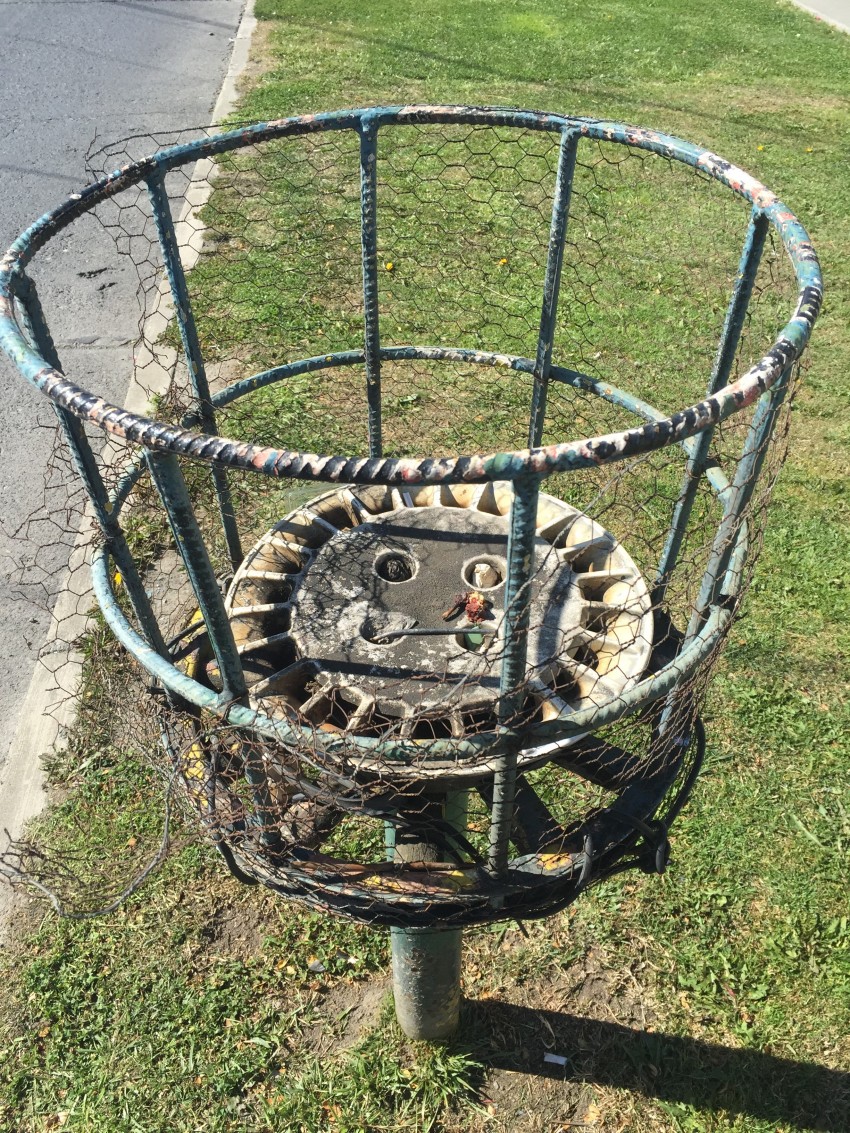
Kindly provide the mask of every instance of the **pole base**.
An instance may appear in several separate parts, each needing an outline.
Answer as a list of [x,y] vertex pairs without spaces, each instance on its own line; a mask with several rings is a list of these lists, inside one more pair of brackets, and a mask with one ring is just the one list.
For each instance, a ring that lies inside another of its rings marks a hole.
[[396,1014],[400,1027],[409,1039],[430,1041],[448,1038],[456,1031],[459,1022],[462,931],[458,929],[393,929],[391,933],[393,988]]

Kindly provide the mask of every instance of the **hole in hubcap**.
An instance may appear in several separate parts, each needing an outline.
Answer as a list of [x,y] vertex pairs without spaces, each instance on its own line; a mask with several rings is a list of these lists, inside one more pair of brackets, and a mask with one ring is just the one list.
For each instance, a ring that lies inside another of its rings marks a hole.
[[462,572],[462,576],[466,585],[475,591],[486,591],[495,589],[503,583],[506,571],[506,563],[498,557],[490,555],[481,555],[465,563]]
[[405,583],[414,577],[416,564],[411,556],[397,551],[382,553],[376,560],[374,568],[377,575],[382,579],[392,584]]

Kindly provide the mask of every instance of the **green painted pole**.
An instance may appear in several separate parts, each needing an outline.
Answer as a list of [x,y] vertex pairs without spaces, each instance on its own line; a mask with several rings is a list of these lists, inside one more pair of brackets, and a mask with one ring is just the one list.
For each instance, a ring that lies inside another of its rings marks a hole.
[[[391,935],[393,990],[396,1014],[400,1027],[408,1038],[421,1041],[435,1041],[449,1038],[458,1027],[461,993],[462,930],[453,928],[415,929],[392,928]],[[438,861],[445,853],[419,837],[398,832],[388,823],[386,830],[388,857],[396,863]],[[429,800],[424,805],[422,819],[441,819],[460,831],[466,827],[467,793],[462,791]]]

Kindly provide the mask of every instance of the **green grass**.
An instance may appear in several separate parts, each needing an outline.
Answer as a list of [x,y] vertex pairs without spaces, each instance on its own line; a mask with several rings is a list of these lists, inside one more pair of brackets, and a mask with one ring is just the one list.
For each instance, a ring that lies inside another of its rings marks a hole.
[[[457,1043],[431,1051],[404,1042],[380,1003],[361,1028],[348,1026],[364,993],[386,970],[385,938],[236,886],[183,826],[167,866],[118,913],[96,921],[40,920],[4,958],[0,1021],[0,1130],[19,1133],[60,1128],[97,1133],[405,1129],[594,1129],[688,1133],[753,1133],[850,1128],[850,1089],[833,1071],[850,1067],[850,870],[848,544],[850,255],[848,157],[850,41],[790,6],[765,0],[633,3],[351,2],[258,0],[264,71],[238,112],[253,119],[377,102],[504,103],[633,121],[682,135],[739,163],[777,190],[809,227],[822,258],[828,298],[792,421],[791,453],[774,498],[762,556],[745,615],[733,633],[709,700],[709,763],[696,795],[674,830],[674,866],[664,880],[625,877],[603,884],[550,922],[471,936],[466,977],[470,1005]],[[221,235],[192,277],[212,361],[238,360],[241,373],[287,356],[357,345],[355,196],[345,189],[353,155],[337,143],[310,151],[316,180],[279,150],[230,168],[204,219]],[[617,170],[589,164],[580,171],[581,260],[594,263],[594,293],[577,338],[562,348],[633,389],[675,403],[701,387],[740,234],[739,214],[707,191],[691,206],[682,181],[648,164],[619,191]],[[443,321],[447,340],[511,350],[535,331],[515,316],[532,284],[527,259],[536,253],[512,218],[537,214],[549,177],[540,153],[528,157],[529,183],[520,200],[467,212],[481,255],[471,262],[424,256],[407,205],[415,180],[401,143],[391,159],[402,190],[382,245],[387,332],[402,341]],[[135,763],[96,709],[110,697],[121,658],[104,640],[92,654],[89,709],[53,775],[69,798],[43,820],[51,839],[98,877],[98,859],[125,871],[156,847],[162,784]],[[460,400],[476,390],[478,415],[438,414],[434,371],[424,367],[415,384],[389,375],[397,452],[415,451],[423,419],[440,448],[494,447],[511,439],[524,408],[524,390],[488,392],[459,370],[449,384]],[[226,426],[259,439],[355,447],[364,433],[340,412],[353,388],[343,377],[329,387],[310,377],[232,410]],[[626,300],[605,258],[592,261],[594,206],[617,190],[626,212],[609,234],[628,264]],[[288,221],[320,184],[325,209],[297,235],[297,270],[283,279],[278,270]],[[564,398],[552,411],[552,432],[578,434],[601,417],[580,399]],[[790,306],[785,290],[778,306],[763,304],[751,334],[752,350]],[[343,261],[353,248],[351,279],[323,262],[330,223]],[[253,224],[251,273],[230,234],[242,217]],[[567,1077],[541,1077],[546,1048],[572,1058]],[[728,250],[714,262],[699,216],[729,237]],[[468,303],[470,271],[493,298],[485,314]],[[664,464],[645,470],[645,490],[667,484]],[[654,520],[642,517],[629,534],[651,545]],[[667,185],[665,225],[649,205]],[[158,528],[140,535],[157,546]]]

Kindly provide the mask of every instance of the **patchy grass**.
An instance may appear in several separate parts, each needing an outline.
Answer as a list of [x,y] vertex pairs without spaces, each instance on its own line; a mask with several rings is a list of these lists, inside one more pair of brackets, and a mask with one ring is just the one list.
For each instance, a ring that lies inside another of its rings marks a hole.
[[[552,1131],[562,1129],[745,1133],[850,1129],[850,936],[847,877],[850,865],[848,555],[850,240],[847,229],[850,40],[788,5],[761,0],[721,0],[707,9],[669,0],[643,3],[470,2],[258,0],[263,57],[239,113],[252,119],[371,102],[435,101],[515,104],[636,121],[694,139],[749,169],[782,195],[810,228],[822,258],[829,296],[794,419],[790,457],[776,494],[758,575],[716,681],[710,707],[708,765],[698,792],[674,830],[674,866],[664,880],[616,879],[585,895],[573,909],[521,934],[511,926],[470,936],[466,973],[467,1006],[459,1038],[445,1048],[420,1048],[401,1039],[383,1002],[386,938],[237,887],[209,852],[186,841],[145,889],[109,918],[71,923],[46,915],[3,956],[0,1087],[0,1128],[17,1133],[63,1128],[87,1133],[408,1129]],[[87,861],[124,862],[156,843],[160,781],[131,763],[100,714],[85,710],[68,758],[53,769],[68,800],[46,817],[53,840]],[[351,295],[324,293],[317,288],[300,306],[299,339],[291,348],[357,345],[359,331]],[[193,275],[193,286],[216,299],[202,333],[213,340],[242,305],[263,322],[253,289],[227,270],[224,243]],[[274,408],[307,448],[340,403],[334,394],[305,420],[295,412],[313,388],[308,382],[240,423],[249,430]],[[102,643],[89,670],[91,705],[111,704],[118,658]],[[625,321],[611,313],[602,342],[613,372],[626,361]],[[439,420],[446,447],[499,433],[487,418],[473,426]],[[411,445],[422,408],[399,388],[399,449]],[[676,334],[676,288],[693,275],[656,280],[668,334]],[[648,332],[639,344],[649,383],[666,373],[660,340]],[[638,224],[662,256],[668,229],[650,212]],[[402,288],[406,229],[399,225],[394,287]],[[265,258],[256,265],[262,285],[286,290]],[[416,323],[402,293],[397,308],[399,333]],[[487,282],[501,287],[501,250],[495,249]],[[335,224],[350,224],[350,201],[340,197]],[[686,246],[674,230],[669,247],[685,263]],[[464,295],[450,289],[437,297],[452,309]],[[564,1067],[543,1060],[546,1051],[567,1057]],[[223,193],[209,207],[227,211]]]

